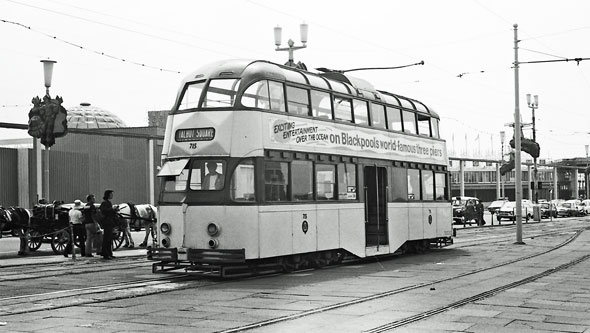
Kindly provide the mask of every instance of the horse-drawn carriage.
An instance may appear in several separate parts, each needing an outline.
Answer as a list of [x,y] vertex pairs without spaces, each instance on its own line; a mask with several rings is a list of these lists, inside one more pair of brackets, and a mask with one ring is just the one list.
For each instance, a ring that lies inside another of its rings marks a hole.
[[[54,254],[64,254],[65,251],[72,238],[69,220],[69,211],[73,208],[73,204],[66,204],[62,202],[55,202],[51,204],[39,204],[34,206],[28,229],[29,235],[28,247],[32,251],[39,249],[42,243],[50,243]],[[113,229],[113,239],[112,244],[113,250],[119,249],[123,241],[122,225],[118,223]],[[73,244],[78,247],[84,246],[79,237],[75,237]],[[82,225],[73,225],[72,228],[86,228]]]

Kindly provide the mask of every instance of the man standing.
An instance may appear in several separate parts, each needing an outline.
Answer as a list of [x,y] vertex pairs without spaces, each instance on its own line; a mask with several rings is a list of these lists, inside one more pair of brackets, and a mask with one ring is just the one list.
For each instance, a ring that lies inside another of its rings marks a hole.
[[101,238],[100,227],[95,217],[96,216],[95,197],[93,194],[88,194],[86,198],[87,203],[86,204],[83,211],[85,229],[86,233],[86,240],[85,247],[86,257],[93,257],[92,252],[94,246],[97,250],[97,254],[101,254],[101,244],[102,240]]
[[115,191],[107,189],[104,193],[103,200],[99,208],[100,211],[103,217],[102,222],[102,226],[104,231],[102,245],[102,253],[103,259],[110,259],[114,258],[112,251],[113,227],[114,229],[116,218],[116,213],[115,209],[118,207],[112,205],[113,193]]
[[64,257],[68,257],[68,253],[75,251],[74,248],[74,241],[76,237],[80,240],[81,248],[81,255],[85,257],[85,245],[86,233],[82,223],[83,216],[81,210],[83,206],[81,201],[77,199],[74,201],[74,205],[72,209],[68,212],[70,224],[72,224],[73,234],[70,241],[67,246],[64,252]]

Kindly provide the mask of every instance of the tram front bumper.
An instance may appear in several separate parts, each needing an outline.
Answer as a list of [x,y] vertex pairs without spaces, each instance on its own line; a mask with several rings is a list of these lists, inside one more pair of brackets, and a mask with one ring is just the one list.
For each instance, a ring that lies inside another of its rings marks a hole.
[[245,249],[227,250],[198,249],[158,248],[148,248],[147,259],[152,260],[166,262],[176,262],[183,261],[202,264],[241,264],[246,262],[245,255]]

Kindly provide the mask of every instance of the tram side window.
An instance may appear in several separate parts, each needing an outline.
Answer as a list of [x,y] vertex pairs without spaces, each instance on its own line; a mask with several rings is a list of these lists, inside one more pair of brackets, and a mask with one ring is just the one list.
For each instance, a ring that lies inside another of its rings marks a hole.
[[440,173],[436,172],[435,175],[435,200],[448,200],[447,182],[447,178],[445,173]]
[[352,122],[352,108],[351,103],[351,99],[338,96],[333,96],[334,113],[335,119],[343,121]]
[[293,192],[293,200],[298,201],[313,200],[313,170],[311,161],[293,161],[291,164],[291,181]]
[[425,200],[434,200],[434,188],[435,184],[434,179],[434,172],[430,170],[423,170],[421,171],[422,175],[422,199]]
[[431,118],[432,133],[432,137],[436,138],[440,138],[439,127],[439,120],[435,118]]
[[430,117],[426,115],[421,114],[417,114],[418,126],[418,133],[423,136],[431,136],[430,129]]
[[338,183],[338,200],[356,200],[357,198],[356,168],[355,164],[347,163],[339,163],[337,167]]
[[254,177],[255,173],[255,168],[253,160],[249,159],[241,162],[236,168],[232,176],[230,190],[231,188],[230,195],[232,200],[239,201],[256,201],[255,190],[255,181]]
[[202,106],[203,108],[224,107],[229,107],[233,106],[235,99],[240,80],[238,79],[214,79],[210,81]]
[[310,104],[308,90],[289,86],[287,86],[287,90],[288,112],[290,113],[302,115],[310,115]]
[[371,124],[373,127],[385,129],[386,128],[385,107],[386,106],[378,104],[372,103],[371,104]]
[[269,81],[270,101],[270,109],[276,111],[280,111],[285,112],[285,97],[283,88],[283,84],[278,82],[273,81]]
[[316,196],[317,200],[332,200],[336,199],[334,193],[335,195],[335,165],[320,164],[316,164]]
[[284,162],[276,162],[266,161],[265,164],[265,201],[284,201],[289,200],[288,193],[288,186],[289,172],[288,163]]
[[241,98],[241,104],[247,107],[262,108],[266,109],[270,108],[269,94],[268,89],[268,85],[267,81],[258,81],[248,87]]
[[398,131],[402,131],[403,129],[402,127],[401,110],[396,108],[388,107],[386,109],[387,114],[388,126],[390,130]]
[[402,110],[402,115],[404,130],[404,132],[408,133],[417,134],[416,123],[416,117],[414,112]]
[[407,171],[405,168],[393,167],[391,173],[391,182],[392,186],[390,186],[390,200],[394,202],[397,201],[408,201],[408,179],[409,179]]
[[204,87],[205,82],[204,80],[198,82],[190,83],[186,88],[183,94],[183,97],[179,106],[179,110],[184,110],[198,107],[200,97]]
[[320,118],[328,119],[332,119],[332,111],[330,95],[327,93],[315,90],[311,90],[312,114],[312,116]]
[[408,188],[407,186],[408,191],[407,196],[408,200],[421,200],[420,177],[420,170],[414,169],[408,169],[407,172],[407,179]]
[[193,161],[191,168],[189,186],[191,190],[221,190],[224,186],[224,165],[222,161]]
[[353,101],[354,115],[354,120],[355,124],[368,125],[369,121],[368,114],[368,109],[367,102],[359,100],[354,99]]

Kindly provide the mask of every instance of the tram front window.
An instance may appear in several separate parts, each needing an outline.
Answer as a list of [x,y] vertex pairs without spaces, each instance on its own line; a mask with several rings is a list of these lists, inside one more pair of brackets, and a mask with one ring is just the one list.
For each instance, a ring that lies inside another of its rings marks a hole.
[[180,104],[178,108],[180,110],[185,110],[198,107],[199,101],[202,91],[204,87],[205,82],[204,80],[198,82],[190,83],[186,88],[183,94],[183,97]]
[[193,161],[190,172],[190,180],[189,185],[191,190],[222,190],[224,187],[224,178],[225,164],[221,161],[212,160],[206,161],[202,161]]

